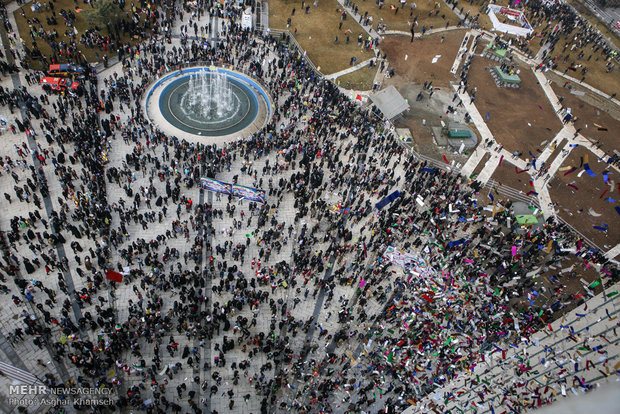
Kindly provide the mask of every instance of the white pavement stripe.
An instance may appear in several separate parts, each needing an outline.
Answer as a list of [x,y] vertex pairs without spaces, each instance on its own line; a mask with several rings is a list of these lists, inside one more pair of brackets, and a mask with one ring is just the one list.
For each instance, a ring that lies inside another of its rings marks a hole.
[[379,37],[378,33],[374,30],[373,30],[371,26],[365,26],[360,23],[361,19],[360,20],[361,15],[360,14],[356,14],[354,10],[350,7],[347,7],[344,0],[338,0],[339,4],[349,13],[350,17],[354,18],[355,20],[368,35],[375,39]]
[[489,180],[497,167],[498,167],[500,158],[501,156],[496,153],[490,153],[491,157],[488,159],[480,173],[476,178],[480,183],[485,184]]
[[472,32],[468,32],[465,36],[463,40],[463,45],[459,50],[452,66],[451,71],[452,74],[456,74],[457,71],[468,47],[468,43],[472,35]]
[[549,194],[547,186],[545,182],[541,179],[534,179],[534,190],[538,193],[539,205],[545,219],[555,216],[555,212],[553,208],[553,203]]
[[574,147],[571,146],[567,144],[564,148],[561,149],[561,153],[554,159],[549,168],[548,172],[550,176],[553,176],[564,162]]
[[361,69],[368,66],[370,62],[370,61],[374,60],[374,58],[370,58],[356,65],[338,72],[327,75],[324,77],[327,79],[333,80],[339,77],[353,72],[359,69]]
[[6,376],[14,380],[22,383],[28,385],[44,385],[42,381],[37,378],[36,376],[29,372],[18,368],[4,362],[0,362],[0,372]]
[[571,129],[571,126],[567,124],[561,129],[551,141],[545,147],[542,153],[538,156],[537,161],[540,163],[545,162],[553,153],[557,149],[557,145],[565,138],[570,140],[570,135],[574,135],[574,128]]
[[461,170],[461,174],[468,178],[472,174],[476,167],[483,158],[486,153],[481,144],[479,144],[472,155],[469,158]]
[[620,255],[620,244],[618,244],[613,248],[609,250],[609,251],[605,253],[605,257],[610,260],[613,259],[619,255]]

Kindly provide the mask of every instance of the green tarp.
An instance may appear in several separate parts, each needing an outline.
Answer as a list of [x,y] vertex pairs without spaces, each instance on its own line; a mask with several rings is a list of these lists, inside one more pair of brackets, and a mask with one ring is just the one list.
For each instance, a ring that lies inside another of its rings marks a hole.
[[448,134],[450,138],[468,138],[471,136],[471,132],[469,130],[465,129],[450,129]]
[[502,57],[502,58],[506,56],[507,50],[508,49],[497,48],[494,43],[489,43],[485,49],[485,51],[489,51],[497,55],[498,56]]
[[494,69],[497,75],[500,77],[501,81],[507,83],[520,84],[521,81],[518,75],[514,74],[509,74],[502,71],[500,66],[495,66]]
[[520,225],[529,225],[538,224],[538,222],[537,218],[533,215],[516,215],[515,217],[517,221]]

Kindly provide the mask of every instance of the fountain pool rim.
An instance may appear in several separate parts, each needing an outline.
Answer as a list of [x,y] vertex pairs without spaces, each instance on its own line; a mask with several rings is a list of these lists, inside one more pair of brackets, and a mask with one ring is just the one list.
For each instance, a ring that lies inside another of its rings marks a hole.
[[[272,101],[270,95],[258,81],[249,75],[235,70],[214,66],[198,65],[169,72],[152,83],[147,89],[143,96],[142,105],[147,119],[159,129],[169,135],[195,142],[205,143],[205,140],[228,142],[235,139],[244,138],[263,128],[272,117]],[[221,135],[204,133],[192,133],[181,129],[168,120],[160,108],[160,101],[166,88],[176,81],[185,78],[189,79],[190,75],[204,71],[208,73],[217,72],[224,74],[232,84],[239,83],[243,85],[247,93],[253,95],[249,98],[258,102],[257,114],[246,126],[227,135]],[[258,118],[260,122],[260,126],[255,125]]]

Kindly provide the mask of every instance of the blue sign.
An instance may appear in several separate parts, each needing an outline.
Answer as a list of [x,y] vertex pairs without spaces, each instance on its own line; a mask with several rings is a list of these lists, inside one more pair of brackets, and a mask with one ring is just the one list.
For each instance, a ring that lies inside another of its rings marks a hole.
[[385,207],[385,206],[401,196],[400,192],[397,190],[376,204],[376,208],[380,210]]

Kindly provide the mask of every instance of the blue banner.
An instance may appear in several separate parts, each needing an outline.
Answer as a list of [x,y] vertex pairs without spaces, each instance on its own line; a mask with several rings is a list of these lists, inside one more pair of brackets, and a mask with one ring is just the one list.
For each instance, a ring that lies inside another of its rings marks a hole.
[[266,194],[264,190],[237,185],[232,185],[232,194],[235,196],[252,201],[264,203],[266,202]]
[[376,204],[376,208],[380,210],[390,203],[396,199],[401,196],[400,192],[397,190],[391,194],[387,196],[387,197],[380,201]]
[[202,187],[207,190],[219,193],[228,194],[232,193],[231,185],[227,183],[208,178],[202,177],[201,179]]

